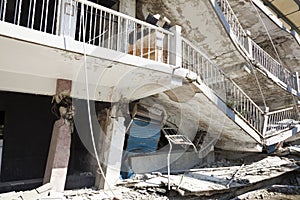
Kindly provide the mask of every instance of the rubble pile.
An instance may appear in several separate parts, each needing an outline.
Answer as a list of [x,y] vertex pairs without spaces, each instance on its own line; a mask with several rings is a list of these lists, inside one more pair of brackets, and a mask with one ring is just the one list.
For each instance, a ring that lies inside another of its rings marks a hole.
[[[49,183],[33,190],[21,192],[12,192],[0,194],[0,200],[44,200],[48,199],[61,200],[111,200],[126,199],[165,200],[170,199],[174,200],[193,199],[197,198],[206,199],[232,199],[236,200],[259,199],[273,199],[277,200],[282,199],[300,199],[300,185],[299,162],[293,158],[281,157],[273,155],[255,159],[250,158],[230,160],[223,158],[216,162],[197,168],[174,172],[169,176],[158,172],[145,174],[136,174],[135,178],[122,180],[110,191],[97,190],[92,188],[75,190],[67,190],[62,193],[56,192]],[[168,190],[169,186],[171,190]]]

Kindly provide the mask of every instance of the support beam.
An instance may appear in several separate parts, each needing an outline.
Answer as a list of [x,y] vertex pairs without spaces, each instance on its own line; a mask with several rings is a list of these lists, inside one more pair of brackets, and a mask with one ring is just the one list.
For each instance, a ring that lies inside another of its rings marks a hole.
[[121,164],[126,127],[125,124],[126,113],[128,112],[128,106],[117,103],[112,105],[108,112],[109,117],[107,119],[104,136],[106,138],[100,137],[100,143],[101,147],[100,158],[104,174],[106,181],[101,174],[96,174],[96,181],[95,185],[100,189],[108,189],[116,184],[120,176]]
[[[61,116],[60,115],[60,119],[57,120],[54,125],[53,128],[52,136],[49,150],[47,163],[43,181],[44,184],[49,183],[53,186],[53,189],[59,192],[65,191],[64,190],[67,174],[68,164],[70,155],[71,137],[71,125],[69,120]],[[72,82],[68,80],[64,80],[58,79],[56,86],[56,97],[62,97],[62,94],[70,94]],[[59,112],[62,110],[58,108]]]

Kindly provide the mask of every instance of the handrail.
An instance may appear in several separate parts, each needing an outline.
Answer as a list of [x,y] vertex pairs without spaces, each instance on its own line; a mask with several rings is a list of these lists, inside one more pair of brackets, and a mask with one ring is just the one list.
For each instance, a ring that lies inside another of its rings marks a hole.
[[[174,38],[174,33],[164,29],[126,15],[97,4],[86,0],[53,0],[50,4],[50,0],[42,0],[44,1],[32,0],[25,1],[19,0],[2,0],[0,4],[0,20],[51,34],[73,38],[78,41],[132,55],[168,64],[170,63],[170,41]],[[8,6],[11,10],[6,10]]]
[[156,29],[162,32],[163,33],[173,35],[173,33],[162,28],[148,23],[135,18],[124,14],[111,9],[105,7],[87,0],[74,0],[74,1],[85,4],[85,5],[90,6],[103,11],[108,12],[116,16],[122,17],[123,18],[137,23],[141,25],[147,26],[153,29]]
[[[269,112],[266,113],[267,116],[275,114],[282,112],[289,111],[295,109],[295,106],[291,107],[290,107],[277,110]],[[300,109],[300,106],[298,106],[299,107]]]
[[243,28],[233,10],[227,0],[217,0],[217,2],[219,5],[231,29],[230,29],[237,38],[237,41],[246,49],[245,39],[247,35],[247,34]]
[[249,96],[244,93],[241,88],[228,77],[226,76],[224,72],[203,53],[190,42],[184,38],[182,38],[182,63],[183,68],[187,69],[197,74],[204,83],[211,89],[215,92],[218,97],[222,99],[225,103],[239,115],[255,130],[262,136],[264,116],[264,111],[251,100]]
[[291,72],[285,68],[276,60],[270,55],[265,51],[257,44],[252,40],[251,39],[252,49],[252,54],[253,58],[257,61],[266,69],[282,81],[296,90],[295,80],[293,80],[293,76]]
[[271,134],[277,133],[277,132],[290,129],[291,128],[296,124],[299,124],[299,121],[298,110],[296,110],[300,108],[300,106],[294,107],[296,106],[292,107],[286,108],[279,110],[270,112],[266,114],[267,118],[267,126],[265,130],[264,136],[268,136]]

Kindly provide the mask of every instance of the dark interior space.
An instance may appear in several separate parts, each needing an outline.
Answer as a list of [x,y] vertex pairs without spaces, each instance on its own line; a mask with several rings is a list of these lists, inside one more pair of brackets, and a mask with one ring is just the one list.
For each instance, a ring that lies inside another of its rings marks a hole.
[[[0,192],[15,190],[22,190],[41,185],[44,174],[52,132],[52,128],[55,121],[55,117],[51,111],[51,105],[52,97],[46,96],[7,92],[0,92],[0,126],[5,124],[5,129],[2,160],[1,175]],[[72,134],[71,154],[69,162],[68,175],[66,187],[70,189],[75,188],[79,188],[85,186],[92,186],[94,183],[94,176],[88,171],[89,167],[87,161],[84,160],[89,153],[86,149],[77,133],[75,128]],[[7,183],[15,183],[14,186],[6,184]],[[19,185],[15,182],[22,182],[22,185]]]
[[9,181],[29,179],[39,178],[43,177],[51,137],[52,127],[54,121],[54,117],[51,112],[51,97],[7,92],[0,92],[0,107],[5,110],[5,129],[3,153],[2,160],[1,181]]

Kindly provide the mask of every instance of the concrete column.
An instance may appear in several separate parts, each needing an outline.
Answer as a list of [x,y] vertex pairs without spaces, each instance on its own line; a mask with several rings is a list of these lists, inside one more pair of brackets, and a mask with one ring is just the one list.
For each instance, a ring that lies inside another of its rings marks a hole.
[[170,51],[172,52],[169,52],[170,56],[170,64],[174,65],[176,67],[182,67],[182,47],[181,30],[182,30],[181,26],[176,25],[172,27],[171,26],[170,31],[174,33],[174,35],[175,36],[171,37],[170,44]]
[[48,157],[45,173],[43,181],[43,184],[50,183],[56,191],[60,192],[64,191],[65,184],[67,175],[68,164],[70,155],[71,137],[71,133],[70,124],[67,120],[63,119],[59,119],[54,124],[52,136]]
[[[68,164],[70,155],[71,137],[71,126],[69,120],[65,119],[62,117],[56,121],[53,127],[52,137],[51,140],[46,168],[43,181],[44,184],[49,183],[53,186],[53,189],[60,192],[64,191],[65,184],[67,175]],[[72,82],[68,80],[64,80],[58,79],[56,87],[56,93],[59,98],[62,94],[66,95],[70,94]]]
[[136,16],[136,0],[120,0],[119,7],[119,12],[123,13],[127,15],[131,16],[135,18]]
[[120,104],[113,104],[109,112],[109,116],[106,125],[105,139],[102,139],[102,145],[100,155],[100,159],[103,163],[102,164],[103,171],[106,178],[106,182],[101,174],[97,175],[95,184],[98,188],[105,189],[109,189],[109,187],[113,187],[117,182],[119,180],[120,174],[121,165],[123,149],[126,128],[125,123],[125,117],[124,112],[126,115],[126,110],[122,108]]

